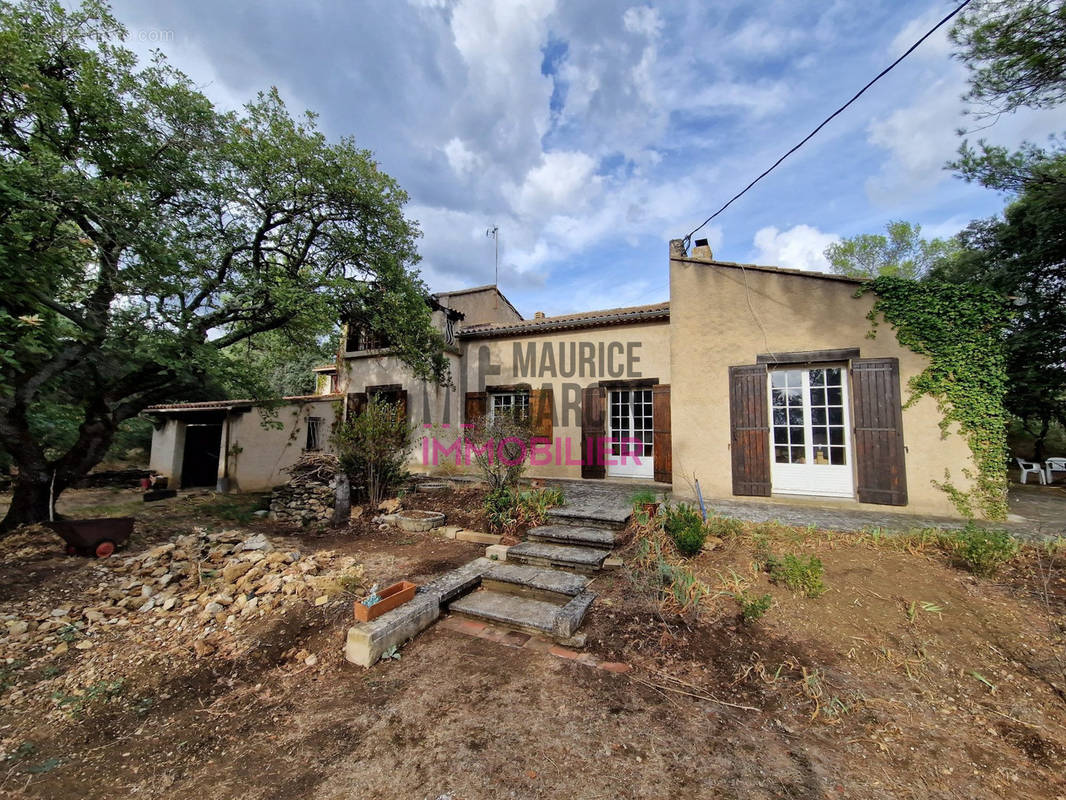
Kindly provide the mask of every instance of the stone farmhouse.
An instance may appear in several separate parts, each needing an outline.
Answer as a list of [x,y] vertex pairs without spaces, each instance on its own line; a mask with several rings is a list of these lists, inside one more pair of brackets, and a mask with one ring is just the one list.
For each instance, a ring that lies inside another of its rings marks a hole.
[[674,497],[693,498],[697,479],[705,498],[755,497],[794,502],[801,498],[841,507],[894,506],[897,512],[958,516],[947,495],[933,484],[948,475],[958,489],[969,491],[967,473],[976,474],[968,444],[956,433],[942,434],[936,401],[927,397],[905,405],[908,380],[926,368],[927,359],[901,346],[886,324],[870,339],[872,295],[856,295],[860,282],[841,276],[717,261],[701,239],[689,255],[678,242],[670,243],[670,302],[557,316],[523,316],[494,285],[429,296],[435,324],[445,335],[453,385],[439,386],[415,380],[372,331],[346,328],[336,364],[318,368],[318,394],[286,398],[280,408],[243,400],[181,403],[154,407],[146,412],[156,421],[150,466],[179,487],[209,486],[228,491],[264,491],[287,480],[283,471],[304,452],[329,449],[331,427],[343,414],[356,414],[375,395],[402,405],[409,421],[426,434],[409,456],[411,471],[438,475],[472,470],[463,456],[462,428],[480,416],[517,411],[531,415],[535,437],[526,474],[533,477],[671,484]]

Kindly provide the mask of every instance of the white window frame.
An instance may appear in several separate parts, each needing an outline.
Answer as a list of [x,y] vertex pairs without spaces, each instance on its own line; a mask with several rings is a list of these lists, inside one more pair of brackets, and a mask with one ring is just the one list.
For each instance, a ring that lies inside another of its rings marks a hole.
[[[491,392],[488,393],[489,399],[489,410],[490,420],[494,420],[496,416],[497,408],[513,408],[518,407],[524,409],[525,415],[518,418],[528,420],[530,412],[530,392],[526,391],[521,391]],[[510,403],[497,403],[497,400],[503,400],[508,398]]]

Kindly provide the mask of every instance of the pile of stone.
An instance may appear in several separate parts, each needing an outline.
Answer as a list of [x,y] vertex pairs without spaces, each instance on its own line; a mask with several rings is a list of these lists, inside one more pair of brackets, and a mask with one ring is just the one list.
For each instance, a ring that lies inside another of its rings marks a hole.
[[239,648],[238,633],[258,619],[298,603],[326,604],[330,595],[362,586],[362,568],[353,557],[338,557],[333,551],[308,555],[275,547],[264,534],[249,535],[239,531],[209,533],[199,530],[138,554],[92,563],[100,578],[96,585],[58,608],[34,608],[33,601],[20,603],[16,613],[0,614],[7,635],[0,637],[0,660],[55,656],[71,650],[90,650],[114,637],[108,635],[117,629],[148,629],[154,640],[204,655],[225,647]]
[[274,489],[271,496],[269,515],[271,519],[303,526],[328,523],[332,517],[335,501],[335,480],[323,485],[289,483]]

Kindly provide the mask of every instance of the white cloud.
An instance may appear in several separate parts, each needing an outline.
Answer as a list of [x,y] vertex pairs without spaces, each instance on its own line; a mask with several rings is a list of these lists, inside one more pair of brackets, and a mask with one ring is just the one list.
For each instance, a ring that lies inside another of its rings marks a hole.
[[600,179],[593,174],[596,166],[595,160],[585,153],[561,151],[544,154],[541,162],[526,174],[523,184],[514,193],[513,205],[519,214],[537,217],[549,217],[554,214],[564,214],[573,213],[585,207],[590,200],[598,194]]
[[823,253],[828,246],[840,240],[839,235],[823,232],[804,223],[783,231],[773,226],[764,227],[757,231],[754,237],[755,255],[755,262],[766,265],[818,271],[828,271],[829,265]]
[[461,139],[454,137],[442,148],[454,172],[460,176],[464,176],[476,170],[482,164],[482,158],[477,154],[471,151]]

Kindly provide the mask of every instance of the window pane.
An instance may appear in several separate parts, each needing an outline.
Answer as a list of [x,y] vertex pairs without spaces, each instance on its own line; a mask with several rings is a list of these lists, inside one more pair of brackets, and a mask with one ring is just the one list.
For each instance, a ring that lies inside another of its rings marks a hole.
[[788,429],[783,427],[774,427],[774,438],[775,444],[788,444]]
[[826,424],[827,416],[825,408],[811,408],[811,422],[813,426],[822,426]]
[[782,407],[786,405],[786,401],[784,391],[780,389],[772,389],[772,405]]
[[805,457],[804,448],[800,447],[791,447],[791,459],[792,463],[805,463]]
[[830,368],[825,371],[826,375],[826,382],[832,386],[837,386],[841,385],[841,368]]
[[802,408],[789,408],[788,413],[789,424],[793,426],[799,426],[803,425],[803,412]]
[[775,408],[773,411],[773,422],[775,426],[785,425],[787,421],[787,413],[785,408]]
[[846,465],[845,449],[842,447],[832,447],[830,450],[830,462],[834,465]]
[[789,463],[789,447],[775,447],[775,463]]
[[791,444],[795,445],[797,444],[802,445],[804,442],[804,429],[801,427],[793,427],[789,428]]
[[825,405],[825,401],[826,393],[824,389],[811,389],[811,406],[821,406]]
[[830,408],[828,411],[828,417],[830,425],[836,425],[838,426],[843,424],[843,409],[838,407],[839,408]]
[[844,442],[844,431],[842,427],[829,428],[830,439],[829,440],[830,444],[843,446]]
[[779,371],[773,371],[771,374],[771,386],[775,388],[783,388],[786,384],[786,373]]
[[824,445],[828,444],[828,432],[826,428],[822,427],[817,427],[812,430],[812,444],[817,445]]
[[838,387],[827,389],[827,395],[828,405],[842,405],[842,390]]
[[809,379],[811,386],[821,386],[825,385],[825,371],[821,369],[815,369],[809,371]]

